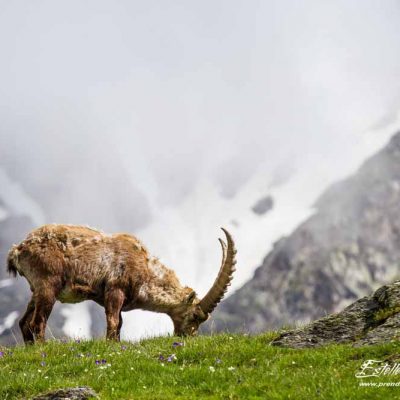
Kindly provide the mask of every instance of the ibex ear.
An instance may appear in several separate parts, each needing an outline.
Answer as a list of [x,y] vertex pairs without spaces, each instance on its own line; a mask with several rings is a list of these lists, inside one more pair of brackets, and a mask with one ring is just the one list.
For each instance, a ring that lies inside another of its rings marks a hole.
[[191,291],[193,292],[189,293],[185,300],[185,303],[188,304],[192,304],[196,297],[196,293],[195,291]]

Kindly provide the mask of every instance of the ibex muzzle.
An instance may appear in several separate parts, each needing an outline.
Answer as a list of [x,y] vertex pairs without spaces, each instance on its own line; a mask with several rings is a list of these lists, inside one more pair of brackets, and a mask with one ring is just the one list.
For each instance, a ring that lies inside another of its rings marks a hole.
[[8,256],[8,272],[16,276],[17,272],[28,280],[32,293],[32,298],[19,324],[26,343],[44,339],[46,324],[56,300],[66,303],[75,303],[87,300],[93,300],[105,308],[107,324],[107,338],[119,340],[122,323],[121,312],[137,309],[166,313],[172,318],[176,335],[195,335],[200,324],[206,320],[223,297],[232,279],[232,275],[235,269],[235,247],[231,235],[223,228],[228,243],[220,239],[223,256],[219,273],[213,285],[203,299],[199,299],[191,288],[182,286],[174,272],[163,265],[157,258],[151,257],[146,249],[136,237],[126,234],[107,235],[101,232],[87,227],[66,225],[46,225],[31,232],[25,240],[11,249]]

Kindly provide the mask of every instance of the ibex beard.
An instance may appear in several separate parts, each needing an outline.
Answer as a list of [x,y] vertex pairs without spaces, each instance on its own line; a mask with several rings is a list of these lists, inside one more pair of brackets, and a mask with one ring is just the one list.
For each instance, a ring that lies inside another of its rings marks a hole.
[[54,305],[57,300],[63,303],[76,303],[86,300],[93,300],[105,308],[107,327],[106,338],[119,340],[122,323],[121,312],[136,309],[165,313],[172,318],[175,335],[195,335],[201,323],[207,320],[210,314],[221,300],[231,282],[236,263],[235,256],[236,252],[234,242],[230,234],[222,228],[226,236],[227,242],[219,239],[222,249],[222,263],[217,277],[211,288],[203,298],[199,299],[193,289],[182,286],[174,272],[166,267],[156,258],[152,257],[138,239],[128,234],[107,235],[90,227],[52,224],[43,226],[33,231],[18,245],[13,246],[8,255],[8,272],[15,276],[18,274],[25,277],[29,283],[32,295],[26,311],[19,323],[25,344],[44,340],[47,321]]

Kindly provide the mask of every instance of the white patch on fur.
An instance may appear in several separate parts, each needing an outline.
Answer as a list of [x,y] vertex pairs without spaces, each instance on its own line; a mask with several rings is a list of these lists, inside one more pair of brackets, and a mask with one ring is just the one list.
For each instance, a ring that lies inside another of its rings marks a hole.
[[136,250],[141,251],[142,251],[143,247],[140,243],[134,243],[134,245],[133,245]]
[[155,276],[159,279],[163,279],[165,274],[165,267],[161,264],[157,258],[151,258],[148,263],[148,267]]
[[93,237],[92,241],[95,243],[97,243],[101,242],[102,238],[103,237],[99,235],[94,237]]
[[139,290],[138,295],[139,300],[143,302],[146,302],[148,298],[148,291],[149,289],[147,284],[142,284]]
[[[82,226],[92,231],[102,234],[104,234],[104,232],[100,229],[92,227],[88,225],[84,225]],[[70,225],[73,226],[75,225]]]
[[108,271],[111,271],[111,268],[114,257],[114,253],[111,251],[107,249],[105,249],[99,253],[99,265],[103,268]]

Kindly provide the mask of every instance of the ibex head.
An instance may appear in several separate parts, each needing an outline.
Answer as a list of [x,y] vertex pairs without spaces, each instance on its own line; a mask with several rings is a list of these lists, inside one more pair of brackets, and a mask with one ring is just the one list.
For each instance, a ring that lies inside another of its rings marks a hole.
[[196,335],[200,324],[206,321],[209,317],[211,313],[222,299],[231,283],[235,269],[236,259],[235,260],[236,251],[234,241],[229,233],[222,227],[227,239],[227,243],[219,239],[222,249],[222,262],[219,273],[213,285],[203,299],[198,298],[195,291],[186,287],[187,294],[182,304],[170,314],[174,324],[174,335],[184,336],[188,335],[192,336]]

